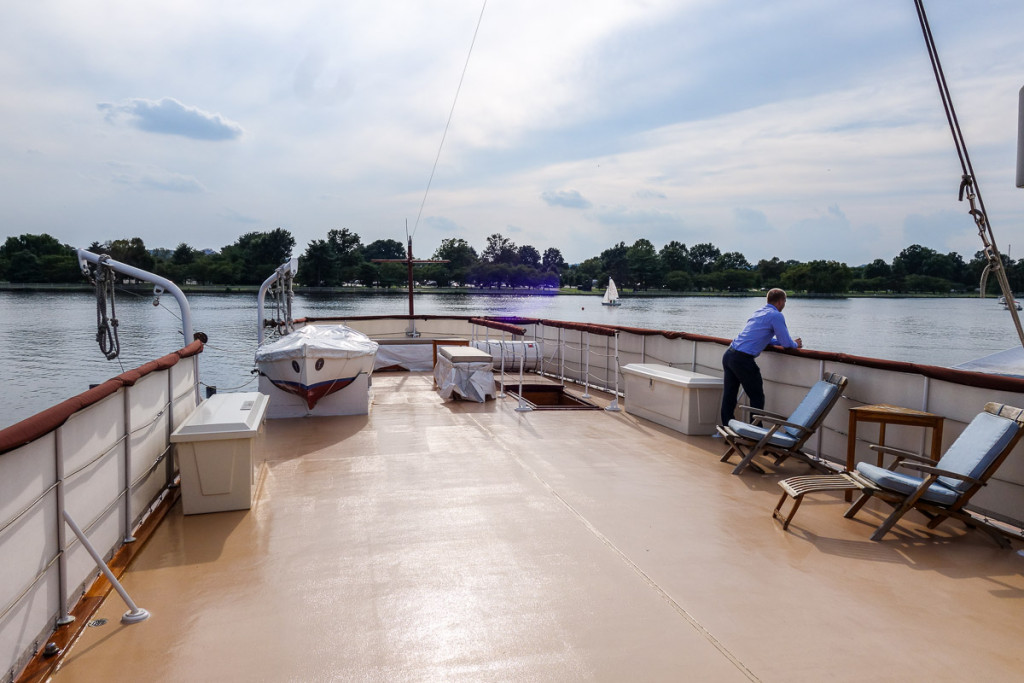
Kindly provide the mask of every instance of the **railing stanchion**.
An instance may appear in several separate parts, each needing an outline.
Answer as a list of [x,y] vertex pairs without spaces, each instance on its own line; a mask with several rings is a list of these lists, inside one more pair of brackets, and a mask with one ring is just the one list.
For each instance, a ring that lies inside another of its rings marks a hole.
[[62,427],[58,427],[55,431],[55,458],[57,521],[58,585],[59,613],[56,623],[58,625],[64,625],[72,623],[76,618],[68,613],[67,564],[67,540],[62,517],[65,513],[64,466]]
[[132,461],[132,431],[130,397],[129,395],[132,390],[131,386],[124,386],[123,391],[123,403],[125,431],[124,467],[125,474],[124,485],[124,543],[130,543],[136,540],[132,533],[132,482],[133,478]]
[[505,391],[505,375],[504,352],[505,330],[502,330],[502,336],[499,343],[500,355],[500,389],[497,398],[503,398],[506,396]]
[[559,373],[562,386],[565,386],[565,348],[563,342],[563,330],[560,326],[558,329],[558,338],[560,361]]
[[526,352],[526,345],[524,340],[522,347],[522,352],[520,356],[519,373],[519,387],[518,391],[519,395],[519,401],[518,406],[514,409],[518,412],[526,412],[534,410],[525,400],[523,393],[524,372],[524,368]]
[[620,409],[618,404],[619,388],[619,362],[618,339],[618,332],[616,332],[614,336],[615,345],[615,352],[613,360],[614,382],[614,391],[612,403],[604,409],[613,412],[618,412]]
[[581,397],[588,399],[591,397],[589,393],[589,376],[590,340],[590,332],[586,331],[586,343],[584,351],[585,355],[584,362],[584,384],[585,390]]

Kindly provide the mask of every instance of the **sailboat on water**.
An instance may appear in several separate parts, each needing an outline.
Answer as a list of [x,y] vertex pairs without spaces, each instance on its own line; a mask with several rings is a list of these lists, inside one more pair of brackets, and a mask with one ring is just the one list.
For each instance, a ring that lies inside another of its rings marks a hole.
[[621,305],[617,289],[613,279],[609,278],[609,283],[604,295],[602,302],[602,305],[611,306],[617,306]]

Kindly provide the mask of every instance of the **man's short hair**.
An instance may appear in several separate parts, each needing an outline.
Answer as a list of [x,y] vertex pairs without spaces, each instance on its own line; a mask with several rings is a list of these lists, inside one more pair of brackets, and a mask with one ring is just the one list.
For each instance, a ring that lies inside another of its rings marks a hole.
[[766,301],[770,304],[774,304],[778,302],[787,298],[787,293],[782,289],[778,288],[774,288],[768,291]]

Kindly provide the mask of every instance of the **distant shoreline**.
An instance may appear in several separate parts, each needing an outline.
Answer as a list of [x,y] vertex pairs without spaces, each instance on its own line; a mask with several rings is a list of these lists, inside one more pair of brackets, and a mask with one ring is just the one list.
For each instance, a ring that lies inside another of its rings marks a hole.
[[[457,288],[416,287],[414,294],[514,295],[531,296],[555,296],[560,295],[603,296],[604,289],[585,291],[575,289],[491,288],[461,287]],[[845,298],[978,298],[977,294],[959,293],[931,293],[850,292],[841,294],[809,294],[791,293],[791,298],[840,299]],[[686,297],[762,297],[765,293],[756,291],[732,292],[668,291],[664,290],[638,291],[619,289],[620,298],[626,300],[633,298]],[[344,287],[309,287],[297,286],[294,293],[312,296],[326,296],[360,294],[407,295],[406,288]],[[93,292],[93,287],[85,283],[18,283],[0,282],[0,292],[54,292],[58,291],[79,292]],[[256,295],[260,288],[256,285],[179,285],[185,294],[241,294]],[[147,293],[152,291],[153,285],[119,285],[118,290],[135,293]]]

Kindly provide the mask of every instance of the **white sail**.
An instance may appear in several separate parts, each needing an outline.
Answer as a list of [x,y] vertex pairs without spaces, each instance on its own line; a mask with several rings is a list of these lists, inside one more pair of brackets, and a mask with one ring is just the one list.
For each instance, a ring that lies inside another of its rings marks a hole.
[[602,302],[603,305],[620,305],[618,301],[619,297],[617,289],[613,279],[609,278],[609,283],[604,295]]

